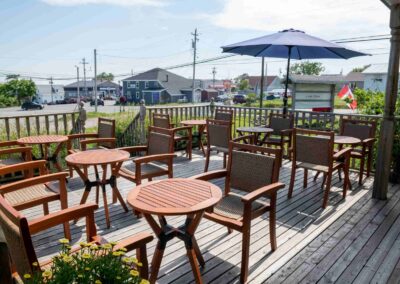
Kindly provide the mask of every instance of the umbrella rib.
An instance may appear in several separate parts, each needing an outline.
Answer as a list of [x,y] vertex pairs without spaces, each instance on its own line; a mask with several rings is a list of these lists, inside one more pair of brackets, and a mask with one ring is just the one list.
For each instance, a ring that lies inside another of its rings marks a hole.
[[272,45],[268,45],[268,46],[264,48],[253,57],[258,57],[259,53],[260,54],[271,46]]
[[327,47],[326,49],[330,51],[339,57],[343,59],[347,59],[336,52]]

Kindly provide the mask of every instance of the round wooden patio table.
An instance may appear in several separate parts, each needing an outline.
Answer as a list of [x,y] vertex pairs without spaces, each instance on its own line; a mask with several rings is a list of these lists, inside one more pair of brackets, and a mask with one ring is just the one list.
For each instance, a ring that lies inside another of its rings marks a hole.
[[[58,161],[58,156],[61,150],[63,145],[68,139],[68,137],[63,135],[40,135],[36,136],[30,136],[17,139],[17,143],[24,145],[39,145],[41,152],[42,157],[35,157],[35,159],[43,159],[47,161],[49,166],[51,162],[60,173],[62,171],[62,167],[60,165]],[[57,146],[54,152],[50,156],[50,148],[49,150],[51,144],[56,144]]]
[[[264,127],[260,127],[254,126],[256,127],[240,127],[235,130],[242,136],[245,134],[243,133],[252,133],[254,137],[254,144],[259,145],[263,145],[267,138],[269,133],[272,133],[274,130],[271,128]],[[264,138],[261,140],[259,140],[261,134],[264,134]]]
[[356,145],[361,143],[361,140],[358,138],[353,137],[349,136],[335,135],[334,139],[334,143],[340,145]]
[[207,123],[206,120],[185,120],[180,122],[183,126],[187,126],[198,127],[198,131],[199,149],[203,150],[202,151],[204,156],[205,156],[205,152],[204,147],[202,140],[202,137]]
[[[128,209],[117,187],[117,174],[124,161],[128,160],[130,156],[128,152],[116,149],[97,149],[93,150],[90,150],[78,152],[67,156],[65,159],[68,165],[74,168],[85,184],[85,189],[80,204],[85,204],[92,187],[96,186],[96,204],[99,200],[99,189],[101,186],[102,190],[104,209],[106,218],[107,228],[111,227],[110,226],[109,210],[108,207],[106,193],[106,185],[110,185],[113,191],[113,204],[118,200],[127,213]],[[96,180],[91,181],[85,171],[80,170],[82,166],[86,167],[94,166]],[[108,164],[111,168],[111,174],[110,178],[107,178],[107,174]],[[102,170],[102,179],[99,175],[98,166],[101,166]]]
[[[167,242],[176,237],[184,241],[187,254],[197,284],[202,282],[201,276],[197,260],[203,268],[205,263],[194,235],[205,211],[219,202],[222,197],[222,193],[219,187],[209,182],[192,179],[176,178],[174,179],[168,179],[152,182],[134,188],[128,195],[127,202],[136,210],[142,213],[157,237],[158,241],[152,261],[150,283],[155,283],[157,279],[158,273],[163,255]],[[180,227],[175,228],[168,224],[165,216],[176,216],[178,215],[186,215],[186,221]],[[158,224],[152,215],[157,215],[159,220]]]

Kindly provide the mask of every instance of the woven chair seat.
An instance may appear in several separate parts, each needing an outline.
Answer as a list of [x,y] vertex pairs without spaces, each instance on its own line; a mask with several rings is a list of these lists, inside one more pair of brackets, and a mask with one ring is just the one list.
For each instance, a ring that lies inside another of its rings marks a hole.
[[[244,204],[241,200],[242,195],[230,192],[227,196],[223,197],[221,201],[215,206],[213,212],[218,215],[219,215],[233,219],[239,219],[243,217],[244,209]],[[254,211],[261,208],[269,205],[270,204],[259,201],[254,201],[252,204],[252,211]]]
[[44,184],[40,184],[21,189],[8,193],[4,194],[5,199],[14,207],[30,202],[48,197],[55,197],[59,195],[57,187],[52,187],[50,188]]
[[0,168],[6,166],[13,165],[25,162],[22,158],[14,157],[9,157],[11,158],[1,159],[0,160]]
[[[316,171],[323,172],[329,172],[329,167],[327,166],[320,165],[309,163],[301,162],[297,164],[297,167],[303,168]],[[338,168],[341,164],[342,163],[334,163],[333,165],[333,169],[334,169]]]
[[[274,137],[268,137],[265,142],[266,143],[271,143],[280,144],[281,142],[281,137],[276,136]],[[283,142],[289,142],[290,140],[290,138],[288,137],[284,137],[283,140]]]
[[[167,170],[167,167],[163,167],[163,166],[152,163],[141,164],[141,173],[142,177],[149,176],[154,176],[158,174],[156,173],[160,173],[164,174]],[[134,162],[130,162],[125,165],[121,168],[121,171],[133,177],[135,177],[135,164]]]

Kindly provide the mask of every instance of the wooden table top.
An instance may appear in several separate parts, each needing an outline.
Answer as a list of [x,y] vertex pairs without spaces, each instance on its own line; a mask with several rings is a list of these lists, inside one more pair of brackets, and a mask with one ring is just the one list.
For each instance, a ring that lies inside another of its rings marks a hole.
[[17,143],[24,144],[43,144],[60,143],[64,142],[68,140],[68,137],[64,135],[39,135],[37,136],[30,136],[17,139]]
[[353,137],[349,136],[347,136],[335,135],[334,139],[334,143],[337,144],[345,144],[352,145],[361,143],[361,140],[358,138]]
[[178,178],[166,179],[145,184],[139,186],[130,191],[127,198],[128,203],[136,210],[145,213],[165,216],[172,215],[186,215],[201,211],[211,207],[218,203],[222,197],[222,193],[220,188],[210,182],[192,179]]
[[275,131],[271,128],[263,127],[238,127],[236,130],[240,132],[244,132],[259,133],[269,133]]
[[90,150],[78,152],[67,156],[65,159],[68,165],[103,165],[121,162],[128,160],[130,156],[129,152],[121,150],[115,149],[96,149],[94,150]]
[[182,125],[189,126],[206,125],[206,120],[185,120],[180,122]]

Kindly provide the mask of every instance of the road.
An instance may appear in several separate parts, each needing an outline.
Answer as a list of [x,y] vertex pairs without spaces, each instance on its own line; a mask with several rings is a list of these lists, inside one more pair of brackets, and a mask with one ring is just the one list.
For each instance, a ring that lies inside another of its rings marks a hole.
[[[14,107],[4,108],[0,109],[0,117],[23,116],[33,115],[38,114],[42,115],[47,114],[51,114],[77,111],[78,109],[77,104],[64,104],[62,105],[45,105],[43,110],[31,110],[25,111],[18,107]],[[105,106],[98,106],[98,112],[110,113],[119,112],[120,109],[119,106],[115,106],[115,101],[105,100]],[[88,112],[95,112],[95,106],[91,107],[89,103],[85,103],[85,107]],[[140,108],[137,106],[129,106],[125,107],[125,111],[132,110],[137,110]]]

